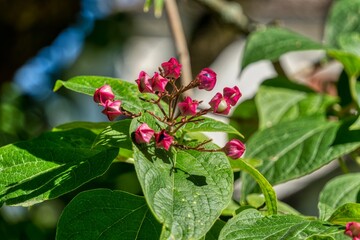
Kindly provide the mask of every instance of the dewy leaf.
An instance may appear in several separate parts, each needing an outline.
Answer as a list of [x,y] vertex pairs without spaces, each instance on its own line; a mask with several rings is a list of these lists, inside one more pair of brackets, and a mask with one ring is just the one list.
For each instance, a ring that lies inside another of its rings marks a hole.
[[59,220],[57,230],[56,239],[60,240],[65,239],[85,239],[89,240],[96,239],[150,239],[159,239],[161,231],[161,226],[153,216],[146,203],[145,198],[120,191],[113,191],[105,189],[97,189],[80,193],[65,208]]
[[343,0],[341,1],[334,1],[330,12],[327,19],[325,30],[325,42],[333,46],[337,47],[340,36],[355,32],[360,33],[360,20],[359,16],[360,8],[360,0]]
[[156,105],[145,102],[139,99],[139,97],[143,96],[138,90],[136,85],[122,80],[113,78],[98,76],[79,76],[70,79],[67,81],[58,80],[55,85],[54,91],[56,91],[63,86],[73,91],[93,96],[95,90],[105,84],[109,84],[112,88],[115,95],[115,99],[122,100],[122,107],[126,110],[136,114],[143,111],[144,109],[151,110],[157,110]]
[[248,209],[241,212],[233,218],[229,220],[220,233],[219,240],[234,240],[232,239],[256,240],[261,239],[265,240],[280,239],[305,239],[314,235],[325,235],[330,236],[344,230],[339,230],[337,226],[333,226],[328,223],[315,220],[310,220],[294,215],[282,215],[264,216],[254,209]]
[[[233,174],[227,157],[222,153],[214,153],[200,152],[192,150],[182,151],[177,151],[172,148],[168,151],[154,147],[154,143],[147,144],[133,145],[134,151],[135,168],[146,199],[151,210],[159,221],[164,225],[161,239],[198,239],[205,235],[220,215],[222,210],[228,205],[231,199],[233,186]],[[139,123],[134,119],[132,128],[134,131]],[[211,147],[217,147],[211,144],[207,145]],[[154,124],[147,122],[150,127]]]
[[26,206],[49,199],[55,198],[72,190],[73,190],[92,179],[101,175],[107,170],[113,159],[118,155],[118,148],[91,147],[96,135],[89,130],[81,129],[74,129],[67,131],[48,132],[35,139],[8,145],[0,148],[0,205],[5,203],[9,205],[17,204]]
[[279,123],[296,119],[300,117],[316,115],[321,115],[325,116],[326,110],[330,105],[335,103],[337,99],[335,97],[313,93],[307,93],[300,91],[292,90],[281,88],[265,86],[261,86],[259,89],[255,99],[259,115],[259,128],[262,129],[270,127]]
[[283,28],[273,27],[269,27],[252,33],[248,38],[246,43],[242,61],[241,68],[243,69],[252,63],[262,60],[267,60],[274,61],[278,60],[280,56],[288,52],[294,51],[313,50],[321,50],[325,48],[322,45],[306,37],[299,34]]
[[356,222],[360,222],[360,204],[358,203],[346,203],[338,208],[330,217],[327,221],[332,223],[335,224],[344,225],[349,222],[355,221]]
[[[321,118],[307,117],[287,122],[282,123],[255,133],[247,142],[246,158],[254,158],[263,160],[263,164],[258,169],[272,185],[276,184],[306,175],[327,164],[336,158],[355,149],[360,146],[360,142],[341,143],[333,145],[338,128],[338,124],[334,122],[330,122],[326,121]],[[244,196],[254,190],[255,183],[248,174],[243,174],[243,192]]]
[[181,129],[187,132],[223,132],[235,134],[241,137],[243,137],[243,135],[233,127],[226,123],[225,123],[211,118],[205,117],[201,117],[202,120],[198,122],[192,123],[194,122],[188,123]]
[[346,203],[353,203],[360,202],[360,173],[351,173],[353,174],[348,174],[340,176],[334,178],[326,184],[320,195],[319,200],[318,209],[319,207],[319,219],[326,220],[333,214],[336,209]]

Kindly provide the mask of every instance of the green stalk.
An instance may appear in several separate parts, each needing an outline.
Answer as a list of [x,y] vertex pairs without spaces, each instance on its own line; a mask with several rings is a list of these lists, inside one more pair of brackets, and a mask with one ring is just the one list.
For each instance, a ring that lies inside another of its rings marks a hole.
[[269,215],[276,215],[277,213],[277,200],[276,193],[269,182],[267,180],[259,171],[249,164],[241,160],[236,160],[238,161],[231,161],[231,164],[233,168],[238,168],[241,170],[245,171],[253,177],[260,187],[265,199],[265,202],[267,207],[267,211]]

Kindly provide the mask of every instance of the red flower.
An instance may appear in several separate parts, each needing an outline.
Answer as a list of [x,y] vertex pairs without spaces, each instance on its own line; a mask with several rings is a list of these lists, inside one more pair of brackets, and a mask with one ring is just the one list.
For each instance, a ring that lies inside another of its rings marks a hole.
[[146,72],[142,71],[139,74],[138,78],[139,79],[135,80],[138,85],[138,88],[141,93],[147,93],[145,92],[151,93],[155,92],[153,91],[149,75]]
[[217,79],[216,78],[217,74],[211,69],[209,68],[205,68],[201,70],[201,71],[197,76],[196,78],[199,83],[198,88],[200,89],[204,89],[208,91],[211,91],[214,87],[216,83]]
[[165,90],[165,88],[169,80],[161,76],[159,73],[155,72],[153,77],[150,80],[151,86],[153,91],[164,92]]
[[107,85],[105,85],[101,87],[96,89],[95,94],[94,92],[93,98],[95,102],[101,104],[99,105],[105,106],[105,102],[108,100],[113,100],[115,96],[114,95],[112,91],[111,86]]
[[232,106],[236,105],[237,101],[239,100],[242,95],[238,87],[236,86],[232,87],[234,88],[225,87],[223,90],[223,94],[224,96],[229,102]]
[[163,67],[165,77],[168,77],[176,79],[180,77],[181,71],[181,69],[182,65],[174,58],[169,58],[171,59],[167,62],[163,62],[161,65],[162,69]]
[[167,134],[165,130],[163,130],[155,134],[155,137],[156,147],[160,148],[164,148],[165,150],[169,150],[170,147],[173,142],[173,137],[168,134]]
[[121,115],[122,115],[121,108],[121,101],[119,100],[114,101],[108,100],[107,100],[104,105],[105,109],[101,112],[106,115],[110,121],[112,121],[117,117]]
[[344,233],[349,236],[352,237],[353,240],[360,240],[360,223],[356,222],[350,222],[346,224],[346,228]]
[[229,102],[226,98],[223,97],[221,93],[217,93],[211,100],[209,103],[212,108],[214,113],[217,113],[227,115],[230,111],[231,106]]
[[245,146],[240,140],[234,139],[225,144],[224,149],[225,154],[229,157],[233,159],[237,159],[241,157],[243,154],[245,150]]
[[178,106],[181,113],[181,115],[186,116],[192,116],[196,114],[196,110],[199,104],[199,102],[191,99],[191,97],[186,97],[183,102],[178,103]]
[[145,123],[143,123],[136,129],[135,134],[135,141],[138,143],[149,143],[151,139],[154,135],[154,130],[153,130]]

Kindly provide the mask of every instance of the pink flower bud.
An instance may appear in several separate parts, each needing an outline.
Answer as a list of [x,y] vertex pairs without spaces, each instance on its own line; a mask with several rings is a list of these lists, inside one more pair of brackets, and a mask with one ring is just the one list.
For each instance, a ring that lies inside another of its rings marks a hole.
[[107,100],[104,105],[105,109],[101,112],[106,115],[110,121],[113,121],[114,119],[122,114],[121,109],[121,102],[120,100],[110,101],[112,100]]
[[360,240],[360,223],[356,222],[350,222],[346,224],[346,228],[344,233],[349,236],[352,237],[353,240]]
[[211,91],[214,87],[216,83],[217,79],[216,78],[217,74],[211,69],[209,68],[205,68],[201,70],[201,71],[197,76],[196,78],[199,83],[198,88],[200,89],[204,89],[208,91]]
[[145,123],[143,123],[136,129],[135,134],[135,141],[138,143],[149,143],[151,139],[154,135],[154,130],[153,130]]
[[139,79],[135,80],[138,85],[138,88],[141,93],[147,93],[145,92],[152,93],[154,92],[152,88],[149,75],[146,72],[142,71],[139,74],[138,78]]
[[223,149],[224,151],[227,156],[233,159],[237,159],[241,157],[243,154],[245,150],[245,146],[241,141],[236,139],[233,139],[227,143],[226,144]]
[[242,95],[238,87],[236,86],[232,87],[234,88],[225,87],[223,90],[224,98],[226,98],[232,106],[236,105],[237,101],[239,100]]
[[163,148],[168,151],[170,147],[173,142],[173,137],[168,134],[167,134],[165,130],[163,130],[155,134],[156,147],[161,148]]
[[157,72],[155,72],[153,77],[150,80],[152,86],[152,90],[155,91],[161,92],[161,93],[165,91],[165,88],[169,80],[163,77]]
[[95,93],[94,94],[93,98],[95,102],[101,104],[99,105],[105,106],[105,102],[108,100],[113,100],[115,96],[114,95],[112,91],[111,86],[107,85],[103,85],[102,87],[96,89]]
[[164,71],[165,78],[166,77],[168,77],[176,79],[180,77],[181,71],[181,69],[182,65],[174,58],[169,58],[171,59],[167,62],[163,62],[161,65]]
[[183,102],[178,103],[178,106],[181,113],[181,115],[186,116],[192,116],[196,114],[196,110],[199,104],[199,102],[195,100],[192,100],[191,97],[186,97]]
[[231,106],[229,102],[226,98],[223,97],[221,93],[217,93],[211,100],[209,103],[209,104],[212,108],[214,113],[217,113],[227,115],[230,111]]

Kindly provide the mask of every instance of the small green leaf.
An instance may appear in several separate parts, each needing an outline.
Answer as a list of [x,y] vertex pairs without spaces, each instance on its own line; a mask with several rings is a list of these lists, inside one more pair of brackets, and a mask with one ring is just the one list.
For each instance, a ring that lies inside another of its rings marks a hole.
[[[354,32],[348,34],[339,36],[339,42],[338,40],[341,49],[347,52],[352,53],[358,56],[360,56],[360,33]],[[360,24],[360,21],[359,22]]]
[[337,226],[333,226],[325,222],[310,220],[294,215],[279,215],[267,216],[265,217],[256,210],[252,209],[248,209],[241,212],[233,218],[229,220],[220,233],[219,240],[231,240],[236,239],[253,240],[264,239],[262,240],[279,239],[305,239],[314,235],[330,236],[344,230],[339,230]]
[[334,178],[326,184],[320,195],[319,200],[318,209],[319,207],[319,219],[325,220],[329,218],[334,213],[336,209],[343,205],[347,203],[353,203],[360,202],[359,195],[360,197],[360,173],[351,173],[353,174],[348,174],[340,176]]
[[158,108],[153,104],[148,103],[141,100],[138,98],[144,96],[138,90],[136,85],[122,80],[113,78],[98,76],[79,76],[70,79],[66,81],[58,80],[55,84],[54,91],[56,91],[63,86],[73,91],[93,96],[96,89],[106,84],[110,85],[115,95],[115,99],[118,99],[122,101],[121,107],[130,112],[137,114],[145,109],[150,110],[158,110]]
[[[258,169],[272,185],[283,182],[306,175],[327,164],[334,159],[354,150],[360,146],[359,140],[335,144],[333,144],[339,125],[334,122],[328,122],[321,118],[307,117],[278,124],[274,126],[255,133],[247,142],[246,158],[254,158],[263,160],[263,164]],[[243,174],[243,196],[253,191],[256,184],[247,174]]]
[[360,20],[359,16],[360,8],[360,0],[343,0],[341,1],[334,1],[329,14],[327,18],[325,30],[325,42],[333,46],[337,47],[339,42],[339,38],[340,38],[344,35],[355,32],[360,33]]
[[[176,151],[173,147],[168,151],[163,149],[155,148],[154,143],[148,144],[133,145],[134,152],[135,168],[147,202],[151,210],[156,217],[163,225],[162,238],[185,239],[196,239],[200,238],[206,234],[219,216],[224,208],[229,204],[232,194],[233,184],[233,176],[229,162],[225,154],[217,152],[213,153],[204,152],[200,152],[192,150],[182,151]],[[135,129],[139,124],[138,120],[134,119],[131,129]],[[212,148],[217,148],[214,144],[206,144]],[[154,124],[148,121],[147,123],[151,128]]]
[[161,226],[153,216],[146,203],[145,198],[120,191],[113,191],[105,189],[94,190],[83,192],[76,196],[65,208],[59,220],[57,230],[56,239],[89,239],[87,240],[96,239],[159,239],[161,231]]
[[355,221],[356,222],[360,222],[360,204],[358,203],[346,203],[335,210],[335,211],[330,217],[327,221],[332,223],[335,224],[344,225],[349,222]]
[[17,204],[25,206],[31,205],[49,199],[55,198],[77,188],[92,179],[101,175],[107,170],[111,163],[118,153],[118,149],[100,147],[92,148],[92,144],[96,136],[93,132],[83,129],[74,129],[66,131],[48,132],[35,139],[16,143],[4,146],[0,148],[0,206],[4,203],[11,205]]
[[252,63],[262,60],[267,60],[274,61],[278,60],[280,56],[288,52],[294,51],[313,50],[321,50],[325,48],[322,45],[306,37],[299,34],[283,28],[273,27],[268,27],[254,32],[249,36],[245,46],[241,67],[243,69]]
[[186,124],[181,130],[188,132],[224,132],[239,135],[237,136],[243,137],[243,135],[233,127],[226,123],[210,118],[206,117],[201,117],[202,120],[198,122],[191,122]]
[[310,93],[282,88],[262,86],[259,89],[255,99],[259,115],[259,128],[262,129],[270,127],[279,123],[296,119],[302,117],[316,115],[325,116],[326,110],[330,105],[335,103],[337,100],[336,98],[328,95],[323,95],[314,93]]

